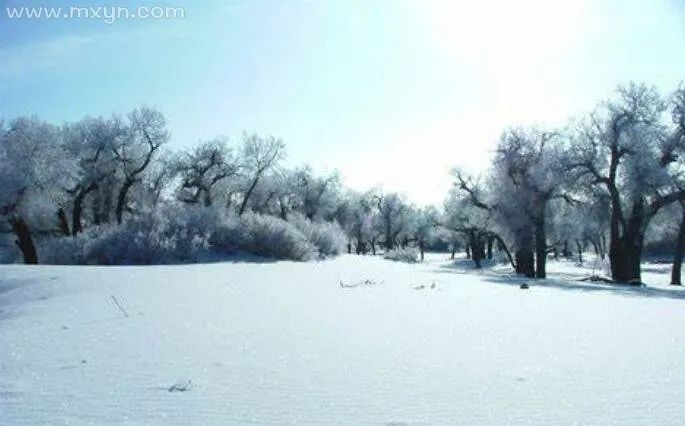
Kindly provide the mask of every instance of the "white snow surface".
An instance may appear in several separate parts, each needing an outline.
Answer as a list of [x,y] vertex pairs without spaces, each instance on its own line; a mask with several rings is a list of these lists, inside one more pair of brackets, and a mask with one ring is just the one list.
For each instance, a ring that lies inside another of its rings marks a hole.
[[[472,424],[683,424],[685,413],[685,291],[668,286],[668,265],[645,265],[647,288],[628,288],[575,281],[592,273],[569,262],[549,262],[550,279],[537,281],[511,277],[504,266],[477,272],[465,261],[452,262],[442,255],[432,255],[423,264],[403,264],[376,257],[347,255],[321,262],[242,262],[148,267],[0,266],[0,424],[239,424],[335,424],[368,425]],[[529,290],[519,289],[520,282],[530,282]]]

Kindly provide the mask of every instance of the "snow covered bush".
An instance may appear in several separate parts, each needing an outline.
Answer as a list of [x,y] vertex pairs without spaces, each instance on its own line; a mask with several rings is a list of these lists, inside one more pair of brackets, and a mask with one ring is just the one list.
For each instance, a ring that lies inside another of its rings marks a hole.
[[344,251],[347,239],[346,234],[336,222],[311,221],[301,214],[291,214],[288,218],[288,222],[294,226],[307,237],[310,242],[315,245],[321,257],[338,255]]
[[240,215],[220,207],[189,206],[172,204],[162,206],[154,211],[129,217],[120,225],[91,226],[77,235],[41,238],[37,243],[42,263],[53,264],[141,265],[197,262],[243,252],[280,259],[303,261],[339,254],[344,249],[345,235],[336,223],[312,222],[300,215],[293,215],[291,223],[278,217],[250,212]]
[[97,237],[94,233],[97,228],[91,228],[86,233],[82,233],[76,236],[66,236],[55,238],[48,238],[37,240],[39,257],[42,264],[65,265],[71,265],[88,264],[87,248],[88,242]]
[[419,256],[419,250],[414,247],[409,247],[405,248],[398,248],[387,251],[384,255],[384,258],[389,260],[406,262],[409,263],[417,263]]
[[41,241],[39,249],[44,263],[55,264],[87,264],[110,265],[184,263],[201,260],[209,251],[208,239],[211,232],[221,220],[220,214],[215,209],[175,206],[168,206],[155,212],[129,218],[122,225],[93,227],[76,236],[68,236]]
[[304,234],[291,224],[277,217],[248,212],[240,216],[230,217],[213,232],[209,240],[212,250],[221,253],[233,253],[239,251],[243,251],[263,256],[302,261],[314,259],[318,256],[317,248],[307,238]]
[[155,264],[196,262],[209,252],[208,238],[220,215],[213,209],[201,208],[168,207],[157,212],[128,219],[120,226],[109,228],[87,245],[87,263],[111,265],[128,264]]

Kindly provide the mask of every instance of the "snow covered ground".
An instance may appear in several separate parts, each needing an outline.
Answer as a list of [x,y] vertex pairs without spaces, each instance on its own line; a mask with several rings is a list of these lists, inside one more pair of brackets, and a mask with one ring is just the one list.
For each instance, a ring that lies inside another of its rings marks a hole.
[[[315,263],[274,262],[135,267],[0,266],[0,424],[396,424],[679,424],[685,420],[685,292],[668,286],[668,265],[647,265],[646,288],[624,288],[573,281],[590,273],[567,262],[550,262],[551,280],[533,281],[509,277],[503,268],[477,273],[465,261],[449,262],[444,255],[432,255],[425,264],[408,265],[371,257],[346,256]],[[521,281],[532,283],[528,291],[518,288]]]

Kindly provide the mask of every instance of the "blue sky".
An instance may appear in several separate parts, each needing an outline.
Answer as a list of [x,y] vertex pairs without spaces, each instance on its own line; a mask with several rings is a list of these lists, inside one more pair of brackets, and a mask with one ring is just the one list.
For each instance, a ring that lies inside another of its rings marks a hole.
[[[35,1],[0,1],[0,118],[34,113],[55,123],[91,115],[122,113],[142,104],[157,107],[167,115],[172,132],[172,147],[185,147],[220,134],[238,140],[243,129],[282,136],[289,148],[288,164],[310,163],[319,171],[340,169],[348,185],[360,189],[378,185],[403,192],[419,203],[440,202],[450,185],[448,169],[456,164],[476,171],[484,168],[502,127],[516,124],[563,123],[565,118],[589,110],[618,84],[631,80],[647,80],[668,92],[685,78],[685,4],[682,0],[474,1],[383,1],[255,0],[140,3],[131,1],[107,3],[125,7],[168,5],[184,7],[185,19],[118,21],[112,24],[90,19],[54,20],[8,20],[5,7],[43,5]],[[56,6],[69,7],[69,2],[52,2]]]

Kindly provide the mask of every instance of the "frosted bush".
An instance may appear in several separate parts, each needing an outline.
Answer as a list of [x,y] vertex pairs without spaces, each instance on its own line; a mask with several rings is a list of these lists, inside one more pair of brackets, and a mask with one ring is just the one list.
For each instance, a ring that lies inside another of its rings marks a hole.
[[56,238],[50,238],[37,241],[38,249],[39,261],[45,264],[68,265],[83,264],[87,264],[87,243],[92,238],[91,233],[96,229],[89,229],[87,233],[82,233],[75,237],[67,236]]
[[291,224],[277,217],[262,215],[248,212],[241,216],[228,219],[214,231],[210,238],[210,243],[213,250],[220,253],[243,251],[263,256],[303,261],[314,259],[318,256],[317,248],[310,242],[304,234]]
[[337,255],[344,251],[347,239],[346,235],[337,223],[325,222],[313,222],[309,220],[301,214],[293,214],[288,217],[288,222],[294,226],[307,237],[310,242],[315,245],[321,257]]
[[111,227],[88,245],[88,263],[107,264],[155,264],[196,262],[209,252],[208,239],[217,222],[220,221],[220,214],[212,208],[181,207],[166,207],[155,213],[132,218],[120,226]]
[[398,248],[387,251],[384,255],[385,259],[410,263],[417,263],[419,256],[419,250],[414,247],[409,247],[405,248]]
[[298,217],[291,223],[277,217],[250,213],[239,216],[222,209],[194,206],[165,206],[154,212],[131,217],[122,224],[91,227],[74,237],[68,236],[44,239],[37,243],[41,263],[59,264],[138,265],[176,263],[190,263],[216,256],[246,252],[261,256],[302,261],[340,253],[344,249],[345,237],[339,226],[333,223],[313,223],[303,217]]
[[55,264],[90,264],[111,265],[181,263],[198,261],[209,252],[208,238],[211,232],[221,220],[220,214],[211,208],[177,207],[169,206],[154,212],[132,217],[120,225],[92,227],[74,237],[68,236],[49,239],[39,242],[39,255],[42,263]]

